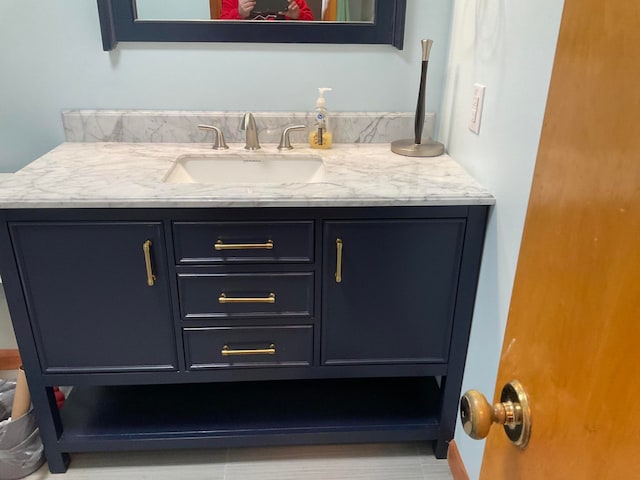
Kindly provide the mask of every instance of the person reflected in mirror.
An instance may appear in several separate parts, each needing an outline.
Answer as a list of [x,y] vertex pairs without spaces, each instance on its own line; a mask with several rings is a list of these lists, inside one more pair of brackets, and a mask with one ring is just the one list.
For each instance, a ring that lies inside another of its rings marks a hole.
[[305,0],[288,0],[288,6],[287,10],[267,15],[257,14],[253,12],[256,5],[256,0],[222,0],[220,19],[266,19],[289,20],[314,20],[313,14],[311,10],[308,6]]

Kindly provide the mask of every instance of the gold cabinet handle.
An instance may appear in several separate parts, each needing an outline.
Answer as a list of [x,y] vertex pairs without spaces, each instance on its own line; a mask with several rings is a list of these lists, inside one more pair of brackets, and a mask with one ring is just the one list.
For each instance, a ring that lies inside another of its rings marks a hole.
[[221,293],[217,301],[221,304],[242,303],[264,303],[275,304],[276,300],[276,296],[275,293],[270,293],[268,297],[227,297],[225,293]]
[[228,345],[224,345],[221,351],[221,355],[225,356],[238,355],[275,355],[276,351],[275,344],[270,344],[268,349],[245,349],[241,350],[231,349]]
[[222,240],[218,240],[214,246],[215,251],[228,250],[237,250],[260,249],[265,249],[270,250],[274,248],[274,243],[272,240],[268,240],[266,243],[258,244],[224,244]]
[[153,273],[152,265],[151,260],[151,255],[150,251],[152,244],[151,240],[146,240],[143,244],[143,249],[145,261],[147,277],[147,286],[154,286],[156,277]]
[[335,275],[336,283],[342,283],[342,266],[343,246],[343,242],[339,237],[336,241],[337,260],[336,265],[336,270]]

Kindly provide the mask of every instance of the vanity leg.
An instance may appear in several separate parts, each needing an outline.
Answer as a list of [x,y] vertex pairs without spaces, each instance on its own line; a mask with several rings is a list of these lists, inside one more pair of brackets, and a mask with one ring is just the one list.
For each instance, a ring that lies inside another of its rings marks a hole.
[[433,446],[434,454],[437,459],[446,459],[450,440],[445,440],[441,438],[433,442]]
[[31,394],[31,398],[42,441],[47,462],[51,473],[62,473],[66,472],[70,459],[68,454],[59,450],[57,442],[61,435],[63,430],[58,407],[56,401],[53,387],[45,386],[40,384],[40,379],[37,375],[36,378],[28,378]]
[[59,453],[52,455],[45,448],[46,454],[46,458],[48,465],[49,471],[53,474],[64,473],[66,472],[70,462],[70,458],[68,453]]
[[447,376],[442,378],[441,382],[442,400],[442,407],[440,417],[440,425],[438,438],[434,446],[434,451],[436,458],[441,459],[447,458],[449,442],[453,439],[458,408],[458,394],[460,387],[460,381],[455,381]]

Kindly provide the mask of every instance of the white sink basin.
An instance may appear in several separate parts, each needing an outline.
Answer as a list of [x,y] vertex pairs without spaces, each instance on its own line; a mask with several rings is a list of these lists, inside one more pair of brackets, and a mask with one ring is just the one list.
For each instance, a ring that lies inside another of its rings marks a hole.
[[175,163],[168,172],[163,181],[167,183],[237,184],[318,183],[323,181],[324,175],[324,165],[321,157],[316,155],[274,154],[255,152],[248,152],[244,154],[235,154],[223,153],[215,155],[185,155],[178,157]]

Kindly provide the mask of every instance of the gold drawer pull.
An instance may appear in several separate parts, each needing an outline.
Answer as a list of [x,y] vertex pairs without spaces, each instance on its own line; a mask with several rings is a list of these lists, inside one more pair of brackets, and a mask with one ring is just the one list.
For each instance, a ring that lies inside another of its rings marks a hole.
[[270,344],[268,349],[263,349],[234,350],[230,349],[228,345],[224,345],[221,351],[221,355],[225,356],[238,355],[275,355],[276,351],[275,344]]
[[237,250],[260,249],[265,249],[270,250],[274,248],[274,243],[272,240],[268,240],[266,243],[258,244],[224,244],[222,240],[218,240],[214,246],[215,251],[228,250]]
[[143,248],[147,277],[147,286],[154,286],[156,277],[153,273],[150,250],[152,244],[151,240],[146,240],[143,244]]
[[339,237],[336,241],[337,260],[335,277],[336,283],[342,283],[342,266],[343,246],[343,242]]
[[276,300],[275,293],[270,293],[268,297],[227,297],[225,293],[221,293],[218,299],[220,304],[241,303],[264,303],[275,304]]

